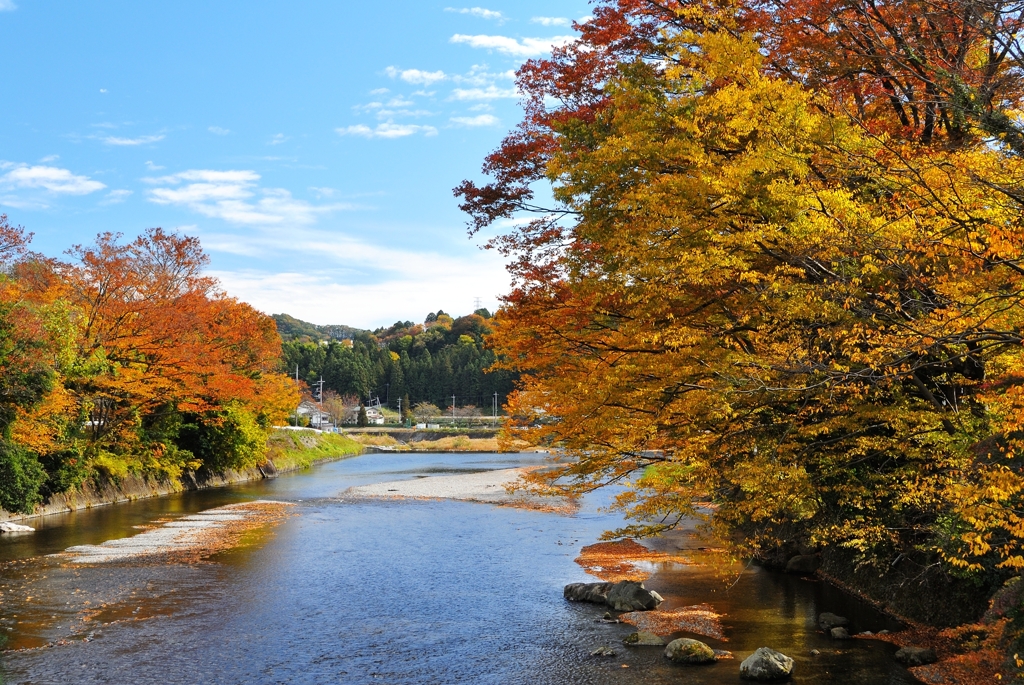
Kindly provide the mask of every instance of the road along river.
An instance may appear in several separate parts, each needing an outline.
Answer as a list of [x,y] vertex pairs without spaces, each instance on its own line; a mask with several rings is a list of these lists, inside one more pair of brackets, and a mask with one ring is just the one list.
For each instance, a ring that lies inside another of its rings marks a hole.
[[[896,628],[884,616],[822,583],[746,566],[727,582],[709,568],[658,561],[646,586],[666,597],[662,610],[709,602],[722,617],[724,640],[701,638],[716,649],[731,650],[737,659],[695,668],[670,664],[656,647],[624,647],[620,641],[635,628],[601,621],[605,607],[565,602],[561,590],[566,583],[592,580],[574,560],[582,547],[622,522],[617,515],[599,510],[609,495],[598,493],[572,515],[472,501],[423,499],[432,491],[406,499],[349,491],[349,487],[539,465],[542,454],[367,454],[276,479],[32,520],[37,533],[0,539],[0,632],[8,637],[0,664],[3,683],[460,683],[598,684],[739,683],[738,662],[762,645],[778,649],[796,659],[795,683],[899,684],[916,682],[891,658],[896,647],[872,640],[831,641],[816,631],[815,616],[826,610],[849,617],[856,631]],[[123,555],[109,550],[141,548],[144,541],[175,538],[168,531],[219,526],[233,526],[229,544],[208,545],[201,554]],[[243,526],[247,506],[266,518]],[[597,646],[612,646],[615,656],[590,656]]]

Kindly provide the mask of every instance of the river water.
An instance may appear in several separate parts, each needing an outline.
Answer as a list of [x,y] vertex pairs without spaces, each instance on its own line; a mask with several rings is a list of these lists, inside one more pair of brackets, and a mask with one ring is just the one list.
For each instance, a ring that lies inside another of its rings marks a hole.
[[[0,539],[0,633],[7,635],[6,651],[0,653],[0,677],[4,683],[404,683],[640,684],[739,684],[739,661],[760,646],[770,646],[795,658],[795,683],[903,684],[917,682],[891,658],[896,648],[874,640],[831,641],[815,631],[816,614],[826,610],[850,617],[855,632],[896,628],[884,616],[822,583],[748,567],[728,582],[706,568],[663,564],[646,585],[665,596],[664,610],[708,601],[724,616],[726,640],[700,639],[737,657],[708,666],[686,667],[668,663],[660,648],[621,646],[631,626],[598,622],[606,609],[562,600],[565,583],[592,580],[573,561],[581,548],[621,522],[619,516],[599,510],[608,494],[594,496],[573,516],[453,501],[347,501],[342,491],[357,484],[539,464],[539,455],[445,454],[369,454],[270,480],[32,520],[36,534]],[[256,498],[295,502],[292,515],[277,526],[248,535],[240,546],[199,564],[63,565],[46,556],[72,546],[128,536],[151,521]],[[615,647],[615,657],[589,656],[601,644]]]

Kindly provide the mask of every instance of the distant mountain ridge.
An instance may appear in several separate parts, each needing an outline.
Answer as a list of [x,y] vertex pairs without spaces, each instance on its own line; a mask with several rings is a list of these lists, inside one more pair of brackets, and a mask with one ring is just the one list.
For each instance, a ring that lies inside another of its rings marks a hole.
[[283,313],[271,315],[276,323],[277,329],[283,341],[302,341],[319,342],[333,340],[354,339],[358,334],[368,332],[364,329],[360,329],[340,324],[318,325],[303,321]]

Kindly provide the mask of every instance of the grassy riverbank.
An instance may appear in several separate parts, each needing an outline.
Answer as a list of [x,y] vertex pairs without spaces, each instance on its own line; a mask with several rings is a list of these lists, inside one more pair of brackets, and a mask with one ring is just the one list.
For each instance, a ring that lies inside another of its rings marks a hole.
[[344,435],[318,432],[310,430],[295,431],[289,430],[276,430],[268,439],[266,460],[271,461],[278,472],[307,468],[317,461],[359,455],[363,450],[364,445]]

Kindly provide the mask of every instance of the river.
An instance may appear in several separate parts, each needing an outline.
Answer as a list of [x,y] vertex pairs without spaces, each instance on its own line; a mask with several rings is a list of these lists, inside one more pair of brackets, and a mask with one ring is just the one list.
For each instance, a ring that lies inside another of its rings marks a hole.
[[[3,683],[449,683],[598,684],[739,683],[739,661],[758,647],[769,646],[795,657],[795,683],[903,684],[917,682],[891,658],[896,648],[874,640],[831,641],[815,631],[816,614],[827,610],[850,617],[856,631],[896,627],[881,614],[823,583],[746,566],[730,586],[706,567],[663,565],[646,585],[666,597],[663,609],[708,602],[724,615],[726,641],[701,639],[738,657],[709,666],[685,667],[668,663],[660,648],[621,646],[631,626],[598,622],[605,609],[562,600],[564,584],[592,580],[573,561],[581,548],[621,522],[619,516],[599,510],[608,494],[594,495],[575,516],[453,501],[352,501],[341,494],[350,485],[539,464],[539,454],[370,454],[263,481],[31,520],[35,534],[0,539],[0,630],[8,639],[0,660]],[[46,556],[71,546],[130,536],[151,521],[252,499],[277,499],[296,503],[283,523],[248,535],[240,546],[197,564],[68,565]],[[615,647],[615,657],[594,657],[589,653],[600,644]]]

